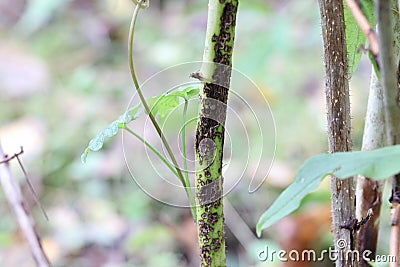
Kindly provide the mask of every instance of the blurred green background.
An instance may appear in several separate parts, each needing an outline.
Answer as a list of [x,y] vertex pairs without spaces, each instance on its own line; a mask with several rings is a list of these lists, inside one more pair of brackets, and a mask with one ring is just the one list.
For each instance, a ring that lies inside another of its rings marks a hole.
[[[81,164],[80,157],[90,138],[125,111],[134,92],[128,68],[127,49],[128,30],[133,4],[130,0],[63,0],[57,1],[35,0],[1,0],[0,5],[0,140],[5,151],[12,155],[22,145],[26,152],[22,158],[50,219],[46,221],[35,204],[18,167],[14,164],[12,168],[23,189],[28,208],[32,213],[45,248],[54,266],[106,266],[110,267],[137,266],[197,266],[196,231],[187,209],[166,205],[146,195],[132,178],[126,165],[120,136],[107,142],[102,152],[91,153],[86,164]],[[258,132],[248,132],[254,150],[264,142],[261,163],[251,160],[241,180],[228,195],[225,210],[228,266],[267,266],[257,259],[258,251],[266,245],[288,249],[325,249],[331,246],[328,183],[324,183],[318,192],[308,198],[301,210],[264,232],[262,239],[256,240],[254,229],[260,215],[292,180],[297,169],[307,157],[327,151],[322,51],[319,15],[317,1],[271,1],[249,0],[240,2],[233,65],[237,70],[250,78],[262,91],[246,87],[238,89],[239,94],[243,94],[258,116],[271,116],[260,94],[268,101],[274,118],[276,130],[275,139],[266,132],[262,141]],[[141,12],[137,24],[134,53],[137,72],[141,82],[165,68],[181,63],[202,60],[207,16],[207,1],[152,0],[149,9]],[[32,257],[4,195],[0,192],[0,266],[35,266]],[[369,81],[370,67],[365,57],[351,82],[354,149],[360,148]],[[163,191],[146,155],[146,151],[138,141],[129,139],[125,151],[130,170],[139,180],[148,182],[154,195],[162,195]],[[231,137],[232,159],[228,167],[239,173],[244,159],[233,154],[247,149],[241,139],[240,124],[228,114],[228,126]],[[161,147],[152,128],[144,125],[143,118],[131,127],[139,130],[146,126],[146,139]],[[168,137],[176,139],[180,116],[172,116],[165,130]],[[275,152],[274,163],[265,182],[256,192],[249,194],[248,187],[251,179],[261,182],[270,167]],[[305,263],[286,263],[282,266],[331,266],[331,262]],[[187,145],[191,157],[195,121],[190,124]],[[168,87],[145,91],[146,96],[163,93]],[[172,76],[162,76],[157,82],[161,84],[171,82]],[[243,124],[248,123],[242,112]],[[189,82],[189,72],[184,74]]]

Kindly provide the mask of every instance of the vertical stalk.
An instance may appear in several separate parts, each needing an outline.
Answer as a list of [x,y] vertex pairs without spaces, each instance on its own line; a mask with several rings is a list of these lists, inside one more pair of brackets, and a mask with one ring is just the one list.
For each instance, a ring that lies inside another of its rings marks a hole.
[[[358,220],[366,217],[369,209],[372,209],[373,215],[360,229],[358,236],[359,251],[360,255],[367,250],[372,251],[368,258],[375,259],[379,226],[379,222],[382,199],[382,189],[384,185],[384,181],[373,181],[366,177],[361,176],[357,178],[356,201],[356,216]],[[386,143],[385,122],[385,117],[383,99],[383,95],[381,83],[377,77],[375,72],[372,69],[367,109],[363,136],[362,149],[363,151],[372,150],[383,147]],[[360,267],[366,267],[371,265],[362,258],[360,260]]]
[[[394,31],[392,14],[392,1],[382,0],[376,1],[376,7],[379,47],[380,51],[379,56],[379,61],[381,68],[381,73],[383,89],[383,96],[385,111],[385,115],[387,139],[388,145],[395,145],[400,143],[400,110],[399,99],[398,76],[398,70],[397,65],[399,61],[398,56],[398,49],[393,49],[398,41],[394,39]],[[400,201],[400,175],[398,174],[392,178],[392,194],[390,200],[392,204],[392,219],[391,223],[392,227],[390,241],[390,254],[396,257],[396,261],[389,266],[399,266],[398,254],[399,256],[400,222],[398,218]],[[399,35],[397,26],[396,28],[396,37]],[[398,25],[398,19],[394,25]]]
[[[326,98],[327,110],[329,153],[335,152],[350,151],[352,147],[350,113],[349,86],[347,77],[348,69],[343,10],[343,2],[338,0],[319,0],[320,12],[322,24],[322,31],[324,47],[324,59],[326,79]],[[353,178],[342,180],[332,177],[331,182],[332,214],[332,227],[334,235],[335,247],[337,254],[336,266],[355,266],[356,262],[349,258],[346,258],[347,252],[356,248],[356,240],[354,231],[350,231],[341,227],[346,224],[355,217],[355,200]]]
[[191,184],[189,179],[188,164],[187,159],[186,138],[186,120],[188,105],[188,99],[185,98],[183,114],[182,119],[182,135],[181,139],[182,147],[182,153],[184,158],[183,161],[184,167],[183,171],[185,176],[185,181],[187,190],[186,190],[190,205],[192,216],[194,221],[196,221],[196,209],[195,200],[192,193],[191,188]]
[[[379,227],[379,218],[380,216],[383,182],[373,181],[365,177],[359,177],[357,185],[357,218],[360,219],[365,216],[371,207],[373,215],[360,230],[358,238],[359,248],[360,255],[364,251],[368,250],[372,252],[369,258],[374,259],[376,254],[376,250]],[[379,81],[374,70],[371,75],[371,80],[367,111],[365,125],[362,150],[373,150],[385,146],[387,142],[393,142],[393,136],[387,136],[387,127],[386,116],[390,115],[384,100],[384,92],[382,86],[382,80]],[[393,0],[391,13],[386,6],[386,15],[380,13],[377,18],[378,25],[388,25],[389,21],[380,21],[385,16],[384,20],[391,19],[386,16],[392,16],[392,30],[388,27],[384,26],[383,36],[388,34],[394,34],[394,39],[393,46],[388,39],[385,44],[380,41],[379,51],[383,51],[379,60],[382,60],[382,56],[387,57],[388,52],[394,53],[390,60],[394,60],[394,63],[398,62],[399,54],[399,47],[400,25],[398,15],[398,4]],[[396,97],[396,87],[388,94],[393,94],[390,96],[386,95],[385,98]],[[360,266],[371,266],[361,258]],[[378,65],[383,66],[382,72],[386,70],[388,61],[384,66],[382,62]],[[385,46],[392,46],[393,51],[391,52]],[[393,102],[389,105],[396,108],[396,105],[392,105],[396,101],[388,100]],[[383,74],[385,80],[388,74]],[[397,235],[395,230],[392,237]],[[394,82],[392,77],[389,83]],[[393,67],[393,62],[389,62]],[[392,112],[397,113],[395,109]],[[391,246],[396,251],[395,247]]]
[[[376,7],[378,34],[380,52],[379,57],[379,61],[381,68],[381,73],[383,89],[383,98],[385,106],[385,112],[386,128],[388,145],[400,144],[400,112],[399,99],[398,82],[396,65],[398,62],[398,51],[396,51],[396,57],[393,45],[395,40],[394,39],[393,27],[388,27],[388,25],[392,25],[391,5],[391,1],[383,1],[377,1]],[[393,180],[393,192],[400,192],[400,176],[396,175]]]
[[209,0],[207,29],[202,69],[198,72],[191,75],[205,83],[200,95],[201,99],[201,105],[196,133],[195,151],[196,165],[195,191],[196,195],[198,235],[201,258],[201,266],[216,266],[221,267],[226,266],[223,206],[222,200],[223,190],[222,166],[224,137],[224,128],[226,117],[228,93],[230,81],[235,29],[238,0]]

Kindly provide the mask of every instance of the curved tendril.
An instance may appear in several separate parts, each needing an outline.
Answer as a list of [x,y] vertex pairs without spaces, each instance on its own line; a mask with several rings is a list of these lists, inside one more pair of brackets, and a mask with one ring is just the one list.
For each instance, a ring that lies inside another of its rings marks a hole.
[[162,142],[165,147],[175,169],[177,173],[178,178],[184,187],[187,194],[193,207],[192,199],[190,199],[191,193],[190,185],[191,184],[187,185],[181,170],[179,166],[173,153],[171,148],[154,116],[151,112],[150,108],[147,103],[141,90],[137,79],[134,67],[133,58],[133,43],[134,31],[136,23],[137,16],[140,9],[144,9],[148,4],[148,0],[133,0],[134,3],[137,3],[133,12],[130,28],[129,35],[128,48],[129,64],[131,75],[133,81],[141,102],[144,108],[157,132]]

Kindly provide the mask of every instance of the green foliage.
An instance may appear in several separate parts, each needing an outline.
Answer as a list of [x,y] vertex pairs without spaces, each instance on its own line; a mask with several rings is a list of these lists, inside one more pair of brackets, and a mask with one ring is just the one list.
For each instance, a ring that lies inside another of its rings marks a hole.
[[[90,151],[99,151],[103,146],[106,138],[111,138],[117,134],[119,129],[124,129],[128,123],[138,118],[140,114],[141,108],[140,104],[135,106],[123,114],[116,120],[110,124],[92,139],[90,141],[87,147],[84,152],[81,156],[81,161],[86,163],[87,156]],[[179,89],[170,93],[164,94],[159,96],[151,97],[147,100],[147,102],[154,116],[159,115],[163,117],[173,110],[178,107],[179,103],[179,98],[182,98],[187,101],[189,99],[199,94],[199,89],[192,86],[187,87]]]
[[[359,27],[347,5],[345,3],[344,8],[344,15],[346,28],[346,42],[348,57],[348,70],[350,78],[353,75],[357,68],[362,54],[360,48],[365,45],[366,37]],[[375,25],[374,12],[374,2],[371,0],[360,0],[362,11],[369,22],[372,29],[374,29]]]
[[140,106],[138,105],[123,114],[116,120],[110,124],[97,135],[92,139],[90,141],[87,147],[84,152],[81,156],[81,160],[83,163],[86,162],[87,156],[90,151],[99,151],[103,146],[104,142],[106,138],[110,138],[116,135],[119,129],[123,129],[128,123],[138,118],[140,114]]
[[151,112],[154,116],[159,115],[162,117],[164,117],[171,111],[177,108],[179,104],[179,98],[183,98],[186,101],[195,96],[199,94],[199,89],[192,86],[181,89],[168,93],[159,96],[151,97],[147,100],[147,102],[150,108]]
[[297,174],[294,182],[282,192],[276,201],[272,205],[261,217],[257,225],[257,233],[260,237],[262,230],[270,226],[274,223],[298,209],[304,197],[318,187],[324,177],[328,175],[333,175],[341,179],[345,179],[358,174],[374,180],[381,180],[400,172],[400,145],[362,152],[345,152],[330,154],[321,154],[308,159],[302,166]]

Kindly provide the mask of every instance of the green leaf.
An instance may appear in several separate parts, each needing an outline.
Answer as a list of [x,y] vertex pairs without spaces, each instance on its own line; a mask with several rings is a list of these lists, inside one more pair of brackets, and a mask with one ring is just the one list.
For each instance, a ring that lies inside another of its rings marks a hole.
[[155,116],[158,114],[162,117],[164,117],[171,111],[175,109],[179,106],[179,99],[180,97],[187,101],[194,96],[199,94],[199,88],[191,86],[181,89],[165,94],[159,96],[151,97],[147,100],[149,106],[152,114]]
[[140,114],[141,107],[138,105],[123,114],[116,120],[110,124],[104,129],[95,137],[91,139],[87,147],[84,152],[81,156],[81,161],[85,164],[89,151],[98,151],[102,148],[106,138],[110,138],[114,136],[118,133],[118,130],[124,128],[126,124],[138,118]]
[[[348,68],[349,78],[353,75],[357,68],[362,55],[360,47],[366,44],[366,38],[364,34],[359,27],[348,7],[346,3],[344,6],[344,11],[346,40],[346,44],[348,56]],[[375,27],[374,12],[374,4],[373,0],[361,0],[360,2],[362,11],[364,15],[367,19],[372,29],[376,28]]]
[[372,151],[358,152],[345,152],[330,154],[323,154],[317,155],[305,161],[297,174],[294,182],[282,192],[278,198],[261,217],[257,225],[256,231],[258,236],[261,236],[261,231],[298,209],[304,197],[317,188],[325,176],[329,175],[333,175],[341,179],[345,179],[359,174],[374,180],[379,180],[384,179],[400,172],[400,145],[381,148]]
[[157,114],[164,118],[168,113],[176,108],[179,104],[179,98],[176,96],[171,94],[167,94],[165,95],[150,97],[147,101],[149,106],[152,114],[156,117]]
[[176,92],[177,94],[186,100],[188,100],[195,96],[198,96],[201,88],[189,87],[183,90],[177,91]]
[[[187,100],[199,94],[199,88],[192,86],[182,87],[177,90],[170,93],[165,94],[148,98],[147,102],[154,116],[159,115],[165,117],[168,113],[176,108],[179,104],[179,97]],[[127,124],[139,117],[141,109],[140,105],[138,105],[123,114],[116,120],[111,123],[104,129],[95,137],[91,140],[81,156],[81,160],[84,164],[86,161],[89,151],[99,151],[103,146],[106,138],[111,138],[117,134],[119,129],[123,129]]]
[[375,23],[374,8],[374,1],[372,0],[362,0],[361,2],[360,0],[361,6],[361,8],[364,15],[367,19],[372,29],[375,29]]

